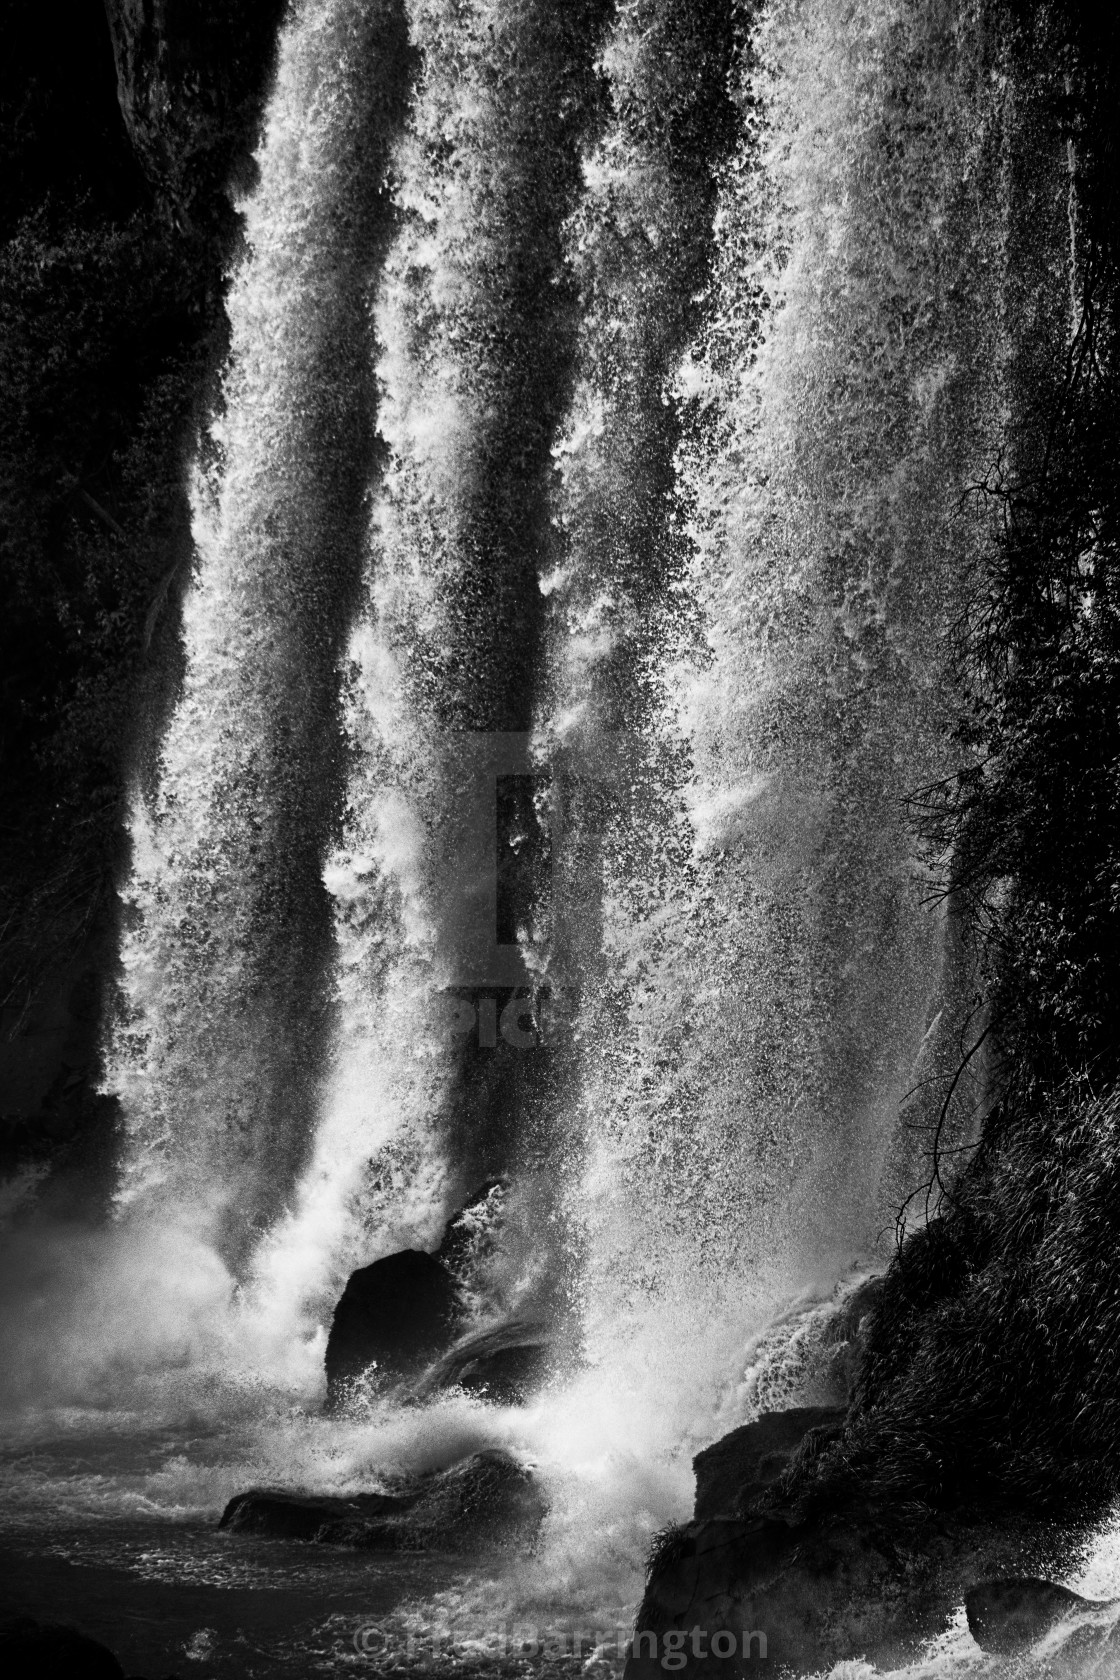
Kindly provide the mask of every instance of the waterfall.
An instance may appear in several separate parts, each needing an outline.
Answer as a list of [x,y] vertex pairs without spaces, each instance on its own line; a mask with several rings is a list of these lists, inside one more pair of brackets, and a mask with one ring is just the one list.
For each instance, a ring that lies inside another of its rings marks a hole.
[[900,1204],[929,1175],[928,1138],[947,1103],[946,1147],[970,1133],[981,1091],[952,1079],[973,1036],[974,965],[949,908],[926,902],[907,797],[953,769],[951,635],[986,531],[961,491],[998,446],[1001,327],[979,278],[1000,263],[995,107],[977,34],[947,15],[789,4],[748,12],[661,4],[623,7],[601,56],[613,113],[585,166],[585,194],[568,232],[582,299],[578,387],[556,444],[561,552],[548,588],[547,678],[537,717],[537,749],[559,779],[574,761],[553,910],[567,931],[548,951],[554,983],[573,997],[560,1113],[580,1166],[569,1185],[568,1216],[580,1248],[584,1349],[645,1417],[655,1394],[668,1439],[726,1404],[728,1375],[775,1302],[833,1277],[892,1237]]
[[377,457],[370,299],[394,214],[385,177],[408,86],[406,22],[398,6],[313,0],[297,10],[283,37],[259,164],[259,184],[246,205],[246,250],[229,297],[231,348],[221,401],[200,448],[194,476],[195,574],[184,614],[185,678],[163,745],[156,787],[137,791],[132,819],[133,872],[125,892],[122,1014],[110,1056],[109,1084],[121,1094],[127,1124],[122,1197],[191,1223],[238,1263],[279,1211],[308,1150],[330,1022],[331,919],[321,869],[339,818],[342,751],[337,725],[339,664],[360,584],[370,485]]
[[344,829],[327,871],[335,906],[338,1038],[313,1161],[292,1214],[272,1235],[257,1265],[266,1293],[300,1294],[321,1315],[353,1265],[397,1246],[431,1246],[454,1205],[483,1182],[512,1171],[517,1181],[507,1213],[507,1305],[544,1286],[543,1255],[513,1257],[516,1223],[543,1225],[552,1189],[549,1173],[526,1164],[549,1145],[532,1131],[550,1069],[536,1034],[512,1027],[507,1006],[529,992],[530,974],[513,938],[499,942],[495,848],[500,788],[531,773],[528,740],[538,679],[542,573],[554,543],[550,505],[551,447],[571,384],[578,297],[564,263],[563,228],[578,198],[580,145],[596,114],[595,61],[606,7],[590,0],[561,10],[547,4],[465,9],[419,4],[411,17],[418,69],[412,112],[394,161],[402,230],[385,266],[376,313],[386,466],[373,507],[365,599],[351,642],[343,726],[351,748]]
[[649,1422],[651,1452],[703,1438],[740,1403],[746,1352],[779,1306],[883,1251],[902,1200],[929,1174],[928,1139],[944,1105],[954,1139],[974,1122],[983,1071],[951,1083],[974,1029],[972,958],[949,906],[931,904],[906,798],[954,769],[952,633],[986,528],[966,489],[998,447],[1004,350],[996,278],[1002,272],[1001,94],[972,14],[866,0],[840,14],[820,0],[693,6],[681,0],[384,4],[307,0],[285,25],[240,266],[230,289],[230,364],[194,470],[196,571],[184,614],[185,676],[154,781],[135,794],[118,1019],[107,1076],[126,1113],[121,1199],[124,1220],[171,1218],[209,1245],[315,1391],[324,1325],[349,1269],[401,1246],[434,1247],[447,1215],[484,1181],[506,1185],[502,1226],[478,1299],[484,1315],[531,1308],[561,1327],[604,1407],[604,1374]]

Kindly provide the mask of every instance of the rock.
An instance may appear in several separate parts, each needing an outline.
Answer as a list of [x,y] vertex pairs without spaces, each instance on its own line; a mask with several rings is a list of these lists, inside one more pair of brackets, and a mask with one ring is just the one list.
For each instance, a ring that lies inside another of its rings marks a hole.
[[455,1550],[522,1537],[536,1530],[547,1509],[542,1491],[530,1473],[507,1454],[497,1449],[480,1452],[448,1469],[401,1481],[394,1492],[337,1497],[258,1489],[239,1494],[228,1503],[218,1526],[230,1532],[388,1551]]
[[1055,1583],[1033,1577],[1018,1577],[980,1583],[969,1590],[964,1601],[971,1635],[984,1650],[1001,1654],[1014,1654],[1024,1651],[1061,1622],[1077,1614],[1105,1611],[1115,1604],[1115,1600],[1091,1601]]
[[459,1295],[453,1278],[434,1256],[418,1250],[407,1250],[378,1260],[352,1273],[334,1314],[325,1356],[328,1408],[335,1409],[344,1403],[355,1380],[374,1368],[374,1379],[379,1385],[413,1379],[440,1354],[454,1335],[460,1310]]
[[856,1386],[863,1350],[875,1310],[883,1294],[886,1279],[881,1274],[869,1278],[848,1295],[829,1327],[825,1342],[832,1346],[835,1372],[850,1400]]
[[218,0],[202,0],[191,7],[154,5],[151,0],[105,0],[117,74],[119,104],[136,156],[149,181],[182,220],[209,215],[214,200],[225,191],[236,166],[248,157],[253,145],[284,7],[283,0],[243,0],[235,7]]
[[[845,1413],[834,1408],[802,1408],[763,1416],[696,1455],[696,1520],[661,1537],[651,1561],[626,1680],[656,1680],[668,1654],[674,1671],[686,1676],[749,1675],[762,1654],[775,1670],[800,1675],[826,1672],[838,1662],[859,1657],[887,1670],[910,1661],[922,1640],[940,1633],[980,1572],[1011,1576],[1026,1554],[1046,1568],[1060,1568],[1071,1538],[1057,1523],[1043,1529],[1028,1507],[939,1511],[882,1498],[878,1503],[851,1487],[808,1502],[781,1474],[795,1459],[803,1469],[840,1432]],[[986,1616],[998,1639],[999,1584],[978,1589],[968,1615]],[[1059,1595],[1046,1603],[1052,1622],[1067,1613],[1071,1595],[1042,1581],[1025,1585]]]
[[551,1368],[552,1340],[548,1327],[537,1321],[516,1319],[473,1333],[463,1338],[424,1373],[411,1392],[419,1400],[456,1386],[496,1403],[509,1405],[523,1403],[546,1379]]
[[124,1671],[113,1653],[98,1642],[71,1627],[38,1623],[30,1618],[21,1618],[0,1627],[0,1668],[7,1680],[124,1680]]
[[504,1179],[484,1183],[450,1219],[435,1254],[408,1249],[353,1272],[335,1311],[325,1357],[328,1390],[327,1407],[332,1410],[345,1403],[356,1380],[371,1372],[377,1387],[394,1386],[403,1398],[419,1399],[456,1386],[508,1405],[522,1401],[548,1375],[550,1332],[539,1322],[513,1318],[455,1341],[475,1272],[492,1249],[495,1222],[500,1219],[506,1187]]
[[400,1523],[392,1522],[410,1510],[418,1497],[371,1494],[348,1497],[321,1496],[258,1489],[235,1496],[227,1505],[218,1527],[237,1533],[251,1533],[276,1538],[335,1544],[374,1544],[373,1536],[384,1530],[386,1547],[393,1550]]
[[547,1502],[539,1483],[527,1469],[502,1450],[489,1449],[430,1478],[429,1485],[409,1515],[409,1528],[422,1549],[455,1548],[468,1544],[498,1544],[535,1533],[547,1511]]
[[[695,1675],[738,1673],[712,1648],[713,1636],[734,1637],[745,1674],[758,1656],[765,1656],[773,1669],[808,1674],[827,1669],[844,1656],[868,1655],[884,1667],[900,1665],[928,1626],[899,1627],[899,1591],[907,1569],[897,1546],[884,1543],[874,1529],[852,1523],[792,1524],[779,1517],[762,1514],[743,1518],[716,1518],[691,1524],[673,1536],[655,1560],[637,1623],[635,1649],[626,1666],[626,1680],[653,1680],[659,1673],[667,1636],[689,1635],[684,1672]],[[652,1647],[640,1637],[643,1631],[657,1642]]]
[[822,1443],[840,1433],[846,1413],[844,1408],[806,1407],[767,1413],[751,1423],[734,1430],[697,1455],[692,1462],[696,1477],[695,1520],[723,1515],[742,1514],[777,1481],[810,1432],[823,1432],[816,1438]]

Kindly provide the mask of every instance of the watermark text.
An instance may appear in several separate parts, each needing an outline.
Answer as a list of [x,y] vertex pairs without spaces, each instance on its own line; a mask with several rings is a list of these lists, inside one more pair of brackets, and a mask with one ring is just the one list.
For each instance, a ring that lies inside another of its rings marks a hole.
[[407,1662],[472,1657],[482,1660],[550,1658],[573,1658],[585,1663],[597,1657],[606,1662],[631,1658],[655,1663],[668,1674],[680,1671],[693,1659],[767,1659],[767,1641],[764,1631],[701,1628],[633,1631],[630,1626],[605,1629],[542,1628],[530,1623],[502,1623],[486,1633],[459,1636],[452,1630],[403,1631],[374,1622],[361,1624],[352,1635],[355,1651],[372,1658],[392,1655]]

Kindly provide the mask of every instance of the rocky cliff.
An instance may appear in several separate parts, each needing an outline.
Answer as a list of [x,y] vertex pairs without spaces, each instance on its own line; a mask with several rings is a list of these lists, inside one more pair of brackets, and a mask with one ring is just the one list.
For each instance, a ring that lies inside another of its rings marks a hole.
[[119,103],[127,132],[143,172],[172,213],[184,221],[207,223],[221,214],[226,187],[247,184],[250,157],[284,0],[106,0],[105,8],[116,67]]

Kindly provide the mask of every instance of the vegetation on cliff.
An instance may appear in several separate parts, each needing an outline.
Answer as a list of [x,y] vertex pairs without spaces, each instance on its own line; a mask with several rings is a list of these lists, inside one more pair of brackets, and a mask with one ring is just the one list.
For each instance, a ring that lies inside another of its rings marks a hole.
[[1073,1085],[1022,1120],[993,1122],[951,1208],[908,1239],[892,1271],[869,1330],[852,1418],[842,1442],[819,1461],[811,1501],[844,1497],[946,1508],[990,1501],[1017,1503],[1080,1520],[1092,1517],[1120,1495],[1120,1341],[1115,1334],[1120,1287],[1120,1097],[1094,1097],[1085,1086]]
[[983,943],[986,987],[971,1046],[990,1041],[992,1102],[978,1145],[954,1181],[944,1158],[935,1164],[936,1217],[902,1243],[872,1322],[848,1431],[825,1455],[794,1467],[783,1490],[818,1508],[853,1499],[949,1507],[994,1498],[1085,1520],[1120,1494],[1117,1442],[1120,1160],[1120,822],[1120,355],[1116,150],[1120,129],[1120,35],[1091,8],[1037,5],[992,14],[1007,38],[1007,64],[1020,89],[1009,167],[1013,200],[1008,235],[1017,288],[1009,370],[1007,452],[975,491],[994,511],[992,546],[961,633],[961,665],[968,697],[960,733],[972,762],[961,777],[920,796],[929,842]]
[[1016,284],[1006,453],[974,491],[995,513],[995,539],[961,639],[971,703],[961,734],[976,751],[975,766],[929,800],[930,835],[953,857],[949,879],[986,938],[989,1018],[999,1051],[1003,1103],[1020,1110],[1084,1069],[1105,1085],[1120,1072],[1120,667],[1120,353],[1116,332],[1120,287],[1116,158],[1120,39],[1087,23],[1092,10],[1039,8],[1022,19],[1011,57],[1026,94],[1015,151],[1010,245]]

